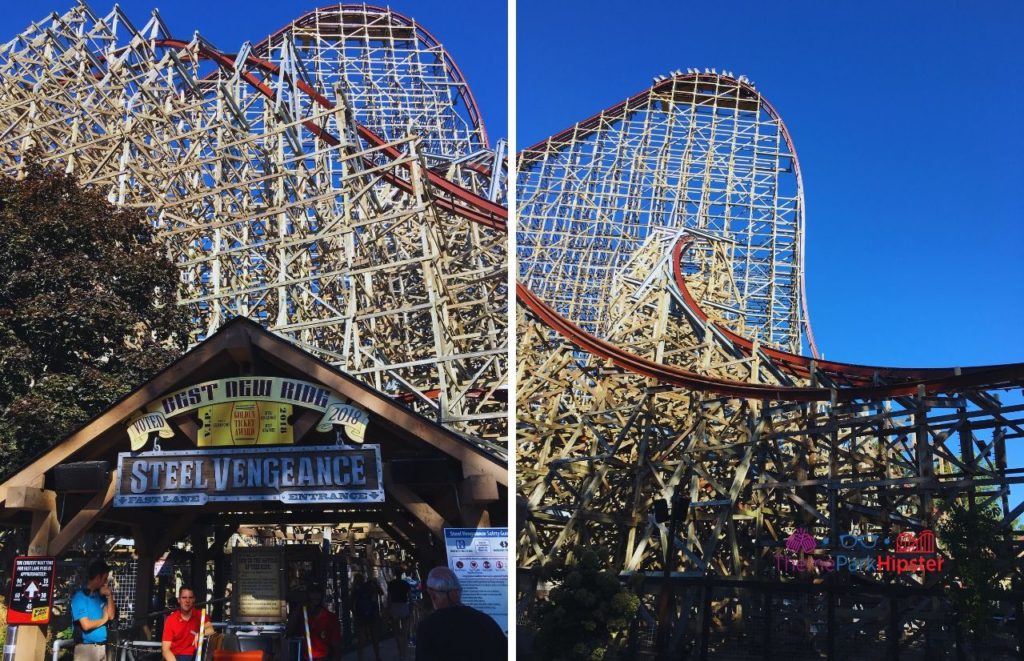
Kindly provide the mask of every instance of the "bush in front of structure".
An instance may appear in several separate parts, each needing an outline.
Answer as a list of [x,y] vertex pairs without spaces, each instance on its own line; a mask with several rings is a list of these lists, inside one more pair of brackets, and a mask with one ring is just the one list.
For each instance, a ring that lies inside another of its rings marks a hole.
[[535,639],[534,650],[539,658],[548,661],[611,661],[620,657],[622,643],[629,626],[639,607],[639,598],[622,585],[615,573],[603,568],[598,552],[586,549],[580,552],[576,563],[554,569],[552,578],[559,585],[550,591],[548,600],[538,606],[536,621],[539,627]]

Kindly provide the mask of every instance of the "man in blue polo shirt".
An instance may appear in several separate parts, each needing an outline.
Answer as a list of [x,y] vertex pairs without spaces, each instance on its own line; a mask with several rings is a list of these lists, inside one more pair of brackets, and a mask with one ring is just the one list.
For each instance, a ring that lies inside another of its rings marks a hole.
[[102,560],[96,560],[88,566],[88,580],[85,586],[74,593],[71,600],[71,612],[75,627],[81,634],[81,641],[74,648],[74,661],[106,661],[107,623],[115,618],[114,598],[108,585],[110,567]]

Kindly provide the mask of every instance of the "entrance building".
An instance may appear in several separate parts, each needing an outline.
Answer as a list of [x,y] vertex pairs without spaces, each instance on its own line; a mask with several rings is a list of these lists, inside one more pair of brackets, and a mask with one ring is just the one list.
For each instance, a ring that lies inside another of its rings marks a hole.
[[[17,555],[56,558],[58,568],[93,558],[97,552],[130,559],[115,594],[124,636],[143,637],[154,630],[179,583],[195,586],[198,600],[208,599],[210,618],[238,627],[255,625],[268,636],[283,635],[286,603],[301,601],[306,587],[323,585],[337,613],[349,610],[349,577],[359,572],[382,581],[401,571],[424,577],[432,566],[446,564],[445,528],[506,527],[508,476],[506,459],[471,439],[458,435],[243,318],[235,319],[74,433],[60,441],[0,485],[4,525],[25,531]],[[45,655],[45,626],[21,625],[17,631],[15,660],[39,660]],[[60,580],[60,570],[54,590],[57,606],[68,601]],[[54,617],[50,626],[67,626],[70,620]],[[260,641],[264,648],[283,643]]]

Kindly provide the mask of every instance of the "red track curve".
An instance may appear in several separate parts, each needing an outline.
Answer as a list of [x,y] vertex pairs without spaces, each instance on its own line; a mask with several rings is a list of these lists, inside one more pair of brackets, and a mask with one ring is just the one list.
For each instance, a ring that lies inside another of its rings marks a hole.
[[[778,363],[787,371],[800,377],[809,378],[811,374],[811,363],[814,362],[817,369],[830,374],[843,377],[862,386],[873,383],[876,376],[884,379],[917,380],[956,375],[956,368],[901,368],[859,365],[815,359],[782,351],[762,345],[759,350]],[[712,324],[708,317],[688,289],[682,269],[682,259],[683,251],[692,244],[693,236],[683,235],[673,248],[672,261],[672,268],[675,284],[689,309],[706,324]],[[713,324],[725,336],[750,355],[753,351],[753,342],[718,324]],[[978,368],[966,368],[972,370]]]
[[[847,401],[859,399],[874,399],[915,395],[922,388],[925,394],[934,394],[971,386],[1009,384],[1024,383],[1024,363],[966,368],[957,375],[953,369],[944,370],[945,376],[934,378],[918,378],[904,383],[843,388],[788,387],[777,385],[755,384],[711,377],[673,366],[663,364],[632,354],[609,342],[600,339],[564,318],[521,283],[517,283],[517,298],[546,324],[578,347],[592,354],[611,361],[618,366],[639,375],[656,379],[662,383],[731,397],[780,401]],[[899,368],[887,368],[892,372],[897,372]]]

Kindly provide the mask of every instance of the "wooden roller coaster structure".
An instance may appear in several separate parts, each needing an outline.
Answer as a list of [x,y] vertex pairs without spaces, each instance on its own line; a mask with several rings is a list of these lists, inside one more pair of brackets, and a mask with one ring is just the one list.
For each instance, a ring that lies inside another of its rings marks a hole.
[[329,362],[504,457],[507,450],[507,266],[505,142],[490,146],[477,104],[453,58],[425,28],[399,13],[367,5],[334,5],[309,12],[257,44],[244,43],[236,53],[221,52],[197,32],[189,39],[174,38],[156,12],[138,29],[119,7],[102,16],[83,3],[34,24],[0,48],[0,169],[20,174],[27,154],[39,153],[45,164],[74,173],[82,183],[104,190],[112,203],[143,209],[182,275],[179,298],[194,318],[193,342],[201,341],[232,316],[248,316]]
[[[1016,644],[1020,646],[1022,540],[1011,529],[1024,504],[1011,507],[1010,486],[1024,482],[1024,468],[1007,465],[1007,445],[1024,436],[1024,364],[949,369],[870,367],[821,360],[810,332],[803,287],[804,192],[794,144],[777,112],[748,80],[709,72],[664,76],[650,88],[520,153],[518,161],[517,483],[524,520],[518,543],[522,608],[527,608],[550,566],[572,561],[581,548],[600,549],[607,564],[647,596],[632,644],[639,654],[645,624],[664,657],[762,658],[782,654],[796,658],[864,658],[869,654],[945,656],[954,653],[948,604],[938,597],[947,578],[943,572],[839,571],[838,556],[875,557],[903,533],[928,536],[956,503],[976,511],[997,504],[1003,534],[994,562],[1015,596],[999,605],[1004,615],[1016,616]],[[870,551],[843,546],[866,539],[876,544]],[[794,551],[793,540],[810,544]]]

